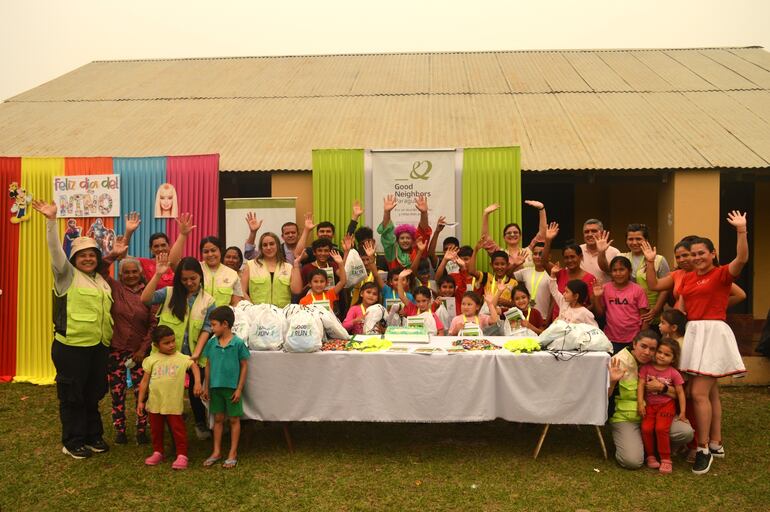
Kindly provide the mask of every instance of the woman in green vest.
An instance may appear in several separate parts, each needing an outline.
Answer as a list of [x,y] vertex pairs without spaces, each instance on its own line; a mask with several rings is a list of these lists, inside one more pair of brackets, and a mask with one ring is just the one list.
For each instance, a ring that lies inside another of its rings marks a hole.
[[276,234],[268,232],[261,235],[259,242],[259,257],[253,260],[249,260],[242,273],[241,280],[241,287],[246,293],[245,298],[255,304],[268,303],[282,308],[291,302],[291,292],[290,288],[292,265],[285,261],[283,253],[280,249],[280,242]]
[[[609,397],[614,400],[614,411],[609,420],[613,439],[616,449],[615,459],[625,469],[637,469],[643,466],[644,451],[641,433],[641,418],[638,413],[637,404],[638,368],[652,360],[658,346],[658,334],[651,330],[644,330],[637,334],[630,347],[626,347],[612,357],[609,369],[610,382]],[[670,435],[672,448],[686,444],[693,438],[694,431],[688,423],[676,420],[671,424]],[[661,381],[653,380],[646,384],[647,391],[655,393],[667,392],[671,397],[677,397],[674,387],[667,388]]]
[[106,452],[110,447],[103,441],[103,427],[98,405],[107,390],[107,362],[113,327],[111,312],[113,301],[109,284],[97,272],[101,259],[101,254],[94,239],[87,237],[78,237],[72,242],[70,259],[65,254],[58,236],[57,205],[35,200],[32,207],[46,217],[46,233],[54,277],[54,294],[53,317],[55,333],[51,353],[56,372],[56,380],[62,435],[62,452],[76,459],[84,459],[95,453]]
[[[195,258],[189,257],[182,258],[175,270],[173,287],[167,287],[156,290],[158,283],[163,275],[170,267],[167,254],[159,254],[157,258],[156,273],[142,292],[141,299],[147,305],[163,304],[158,311],[158,324],[171,327],[182,353],[188,355],[199,364],[202,378],[205,374],[205,359],[201,358],[201,354],[211,334],[210,313],[216,308],[214,298],[202,289],[204,274],[200,264]],[[206,439],[210,436],[206,416],[206,410],[200,399],[194,395],[192,386],[189,387],[189,397],[196,424],[196,433],[199,439]]]
[[[214,297],[216,306],[228,305],[235,306],[242,298],[244,294],[241,289],[241,279],[237,272],[221,262],[225,251],[225,245],[219,238],[212,236],[207,236],[200,241],[199,248],[202,258],[200,262],[203,274],[202,284],[204,291]],[[195,227],[192,223],[192,214],[181,214],[177,221],[179,228],[179,235],[169,253],[170,266],[174,269],[182,257],[184,248],[189,234]]]

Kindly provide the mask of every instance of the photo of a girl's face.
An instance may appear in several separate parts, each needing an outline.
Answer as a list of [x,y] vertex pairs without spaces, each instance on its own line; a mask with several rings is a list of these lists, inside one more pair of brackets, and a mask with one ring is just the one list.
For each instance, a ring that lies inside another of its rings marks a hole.
[[176,190],[172,184],[168,183],[162,183],[159,187],[156,193],[155,212],[155,218],[174,218],[178,216],[178,207]]
[[170,191],[165,193],[161,192],[160,198],[159,198],[161,210],[162,212],[166,212],[172,210],[173,200],[173,195]]

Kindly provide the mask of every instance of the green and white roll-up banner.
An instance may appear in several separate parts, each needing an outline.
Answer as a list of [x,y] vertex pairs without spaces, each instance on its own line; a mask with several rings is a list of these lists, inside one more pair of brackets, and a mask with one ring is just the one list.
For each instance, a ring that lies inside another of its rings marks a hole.
[[254,212],[257,218],[264,221],[257,235],[257,243],[262,233],[272,232],[281,237],[281,225],[287,222],[295,222],[296,216],[296,197],[286,197],[284,198],[225,198],[225,242],[227,246],[236,246],[242,248],[249,234],[249,230],[246,220],[246,215],[250,212]]
[[[415,198],[420,195],[425,195],[428,200],[430,225],[434,228],[439,217],[444,216],[449,224],[458,223],[461,210],[460,195],[456,187],[460,182],[462,160],[458,156],[458,149],[437,149],[435,150],[371,150],[369,154],[366,177],[371,186],[371,200],[366,203],[371,204],[369,221],[375,232],[383,217],[383,198],[388,195],[394,195],[398,205],[391,213],[391,219],[394,225],[406,224],[417,225],[421,214],[415,207]],[[449,236],[457,236],[460,231],[455,224],[443,229],[436,248],[441,251],[443,239]],[[375,233],[375,238],[379,241],[379,237]]]

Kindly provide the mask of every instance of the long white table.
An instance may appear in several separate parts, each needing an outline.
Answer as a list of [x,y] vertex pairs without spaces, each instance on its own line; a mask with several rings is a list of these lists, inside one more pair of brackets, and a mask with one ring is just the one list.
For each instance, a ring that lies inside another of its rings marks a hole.
[[[303,421],[420,422],[471,422],[501,419],[523,423],[601,425],[607,421],[608,353],[563,354],[558,358],[548,352],[517,355],[504,350],[453,354],[445,353],[422,354],[382,352],[371,353],[349,352],[319,352],[307,354],[251,351],[245,391],[243,395],[245,419],[282,422]],[[449,347],[454,337],[432,338],[430,346]],[[494,342],[509,338],[487,338]]]

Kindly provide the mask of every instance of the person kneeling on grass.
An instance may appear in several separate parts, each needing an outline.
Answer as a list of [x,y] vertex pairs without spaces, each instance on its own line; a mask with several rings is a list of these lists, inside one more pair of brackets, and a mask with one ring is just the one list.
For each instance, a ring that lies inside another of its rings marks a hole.
[[[177,456],[171,468],[181,470],[188,467],[186,428],[182,416],[186,371],[191,368],[194,378],[194,393],[197,397],[201,394],[200,371],[190,356],[177,352],[174,331],[167,326],[161,324],[152,331],[152,344],[158,349],[142,361],[144,375],[140,385],[137,410],[137,416],[143,415],[146,409],[149,414],[153,451],[152,455],[144,460],[146,465],[158,465],[164,460],[163,447],[164,423],[168,423],[172,433],[177,452]],[[145,405],[148,389],[149,387],[149,399]]]
[[[613,402],[614,409],[609,420],[612,435],[616,450],[615,457],[620,466],[629,469],[639,469],[644,463],[644,448],[641,427],[641,416],[638,411],[637,399],[639,380],[639,368],[652,360],[657,350],[659,341],[657,333],[649,329],[637,334],[631,344],[612,357],[609,369],[609,383],[608,395]],[[689,424],[675,418],[670,427],[669,436],[672,451],[676,453],[676,448],[693,440],[694,431]],[[654,377],[650,376],[645,382],[645,392],[668,395],[671,399],[678,396],[675,388]]]
[[211,454],[203,463],[204,467],[211,467],[221,459],[221,446],[225,415],[229,416],[231,444],[228,456],[223,464],[223,468],[234,468],[237,464],[237,451],[240,433],[240,418],[243,414],[242,393],[246,378],[249,352],[243,340],[230,332],[234,321],[234,312],[230,307],[220,306],[211,313],[211,325],[214,336],[208,340],[203,352],[204,357],[208,358],[208,369],[204,383],[203,398],[209,400],[209,413],[214,415],[213,450]]

